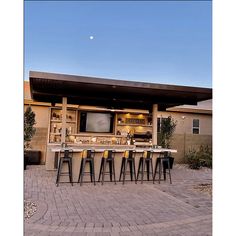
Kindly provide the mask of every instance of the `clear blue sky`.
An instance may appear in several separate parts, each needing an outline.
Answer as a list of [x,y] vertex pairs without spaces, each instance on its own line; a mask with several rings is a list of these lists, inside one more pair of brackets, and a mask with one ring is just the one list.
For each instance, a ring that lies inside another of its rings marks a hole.
[[[212,30],[212,3],[208,1],[152,1],[148,2],[140,1],[87,2],[79,1],[52,1],[48,2],[38,1],[25,1],[25,8],[24,44],[25,81],[30,70],[100,77],[106,78],[169,84],[186,85],[202,87],[212,87],[211,69],[212,63]],[[90,36],[95,37],[90,40]]]

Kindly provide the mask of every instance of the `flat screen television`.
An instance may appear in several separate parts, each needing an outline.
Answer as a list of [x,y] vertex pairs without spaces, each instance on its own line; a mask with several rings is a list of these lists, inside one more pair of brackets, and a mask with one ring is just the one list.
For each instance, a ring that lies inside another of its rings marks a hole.
[[81,112],[80,115],[80,132],[84,132],[103,133],[113,133],[113,128],[114,114],[110,113],[92,112]]

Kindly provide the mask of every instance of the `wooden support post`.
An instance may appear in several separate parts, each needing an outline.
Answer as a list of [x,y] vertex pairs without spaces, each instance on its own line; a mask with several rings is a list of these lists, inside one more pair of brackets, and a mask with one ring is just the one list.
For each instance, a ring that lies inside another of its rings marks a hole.
[[153,104],[152,115],[152,143],[153,145],[157,145],[157,118],[158,104]]
[[61,143],[65,143],[66,139],[66,121],[67,105],[67,97],[63,97],[62,100],[62,126],[61,139]]

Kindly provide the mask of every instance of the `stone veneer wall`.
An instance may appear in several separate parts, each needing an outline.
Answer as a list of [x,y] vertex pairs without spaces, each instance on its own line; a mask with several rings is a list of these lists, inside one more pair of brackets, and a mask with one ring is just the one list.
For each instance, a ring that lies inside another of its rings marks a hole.
[[[172,155],[175,157],[175,162],[178,163],[184,163],[184,146],[185,146],[185,155],[187,153],[189,149],[194,148],[198,148],[202,145],[208,145],[211,149],[212,147],[212,135],[208,135],[192,134],[185,134],[185,138],[184,138],[184,134],[174,134],[171,141],[171,148],[176,149],[177,149],[178,152]],[[186,144],[184,145],[184,139]]]

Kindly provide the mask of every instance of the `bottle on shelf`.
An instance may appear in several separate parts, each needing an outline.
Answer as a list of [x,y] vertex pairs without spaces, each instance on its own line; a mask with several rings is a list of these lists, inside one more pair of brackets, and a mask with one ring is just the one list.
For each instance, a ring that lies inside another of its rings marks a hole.
[[130,145],[131,143],[131,137],[129,132],[128,131],[126,139],[127,141],[127,145]]
[[57,127],[57,125],[55,123],[53,126],[53,133],[56,133]]

